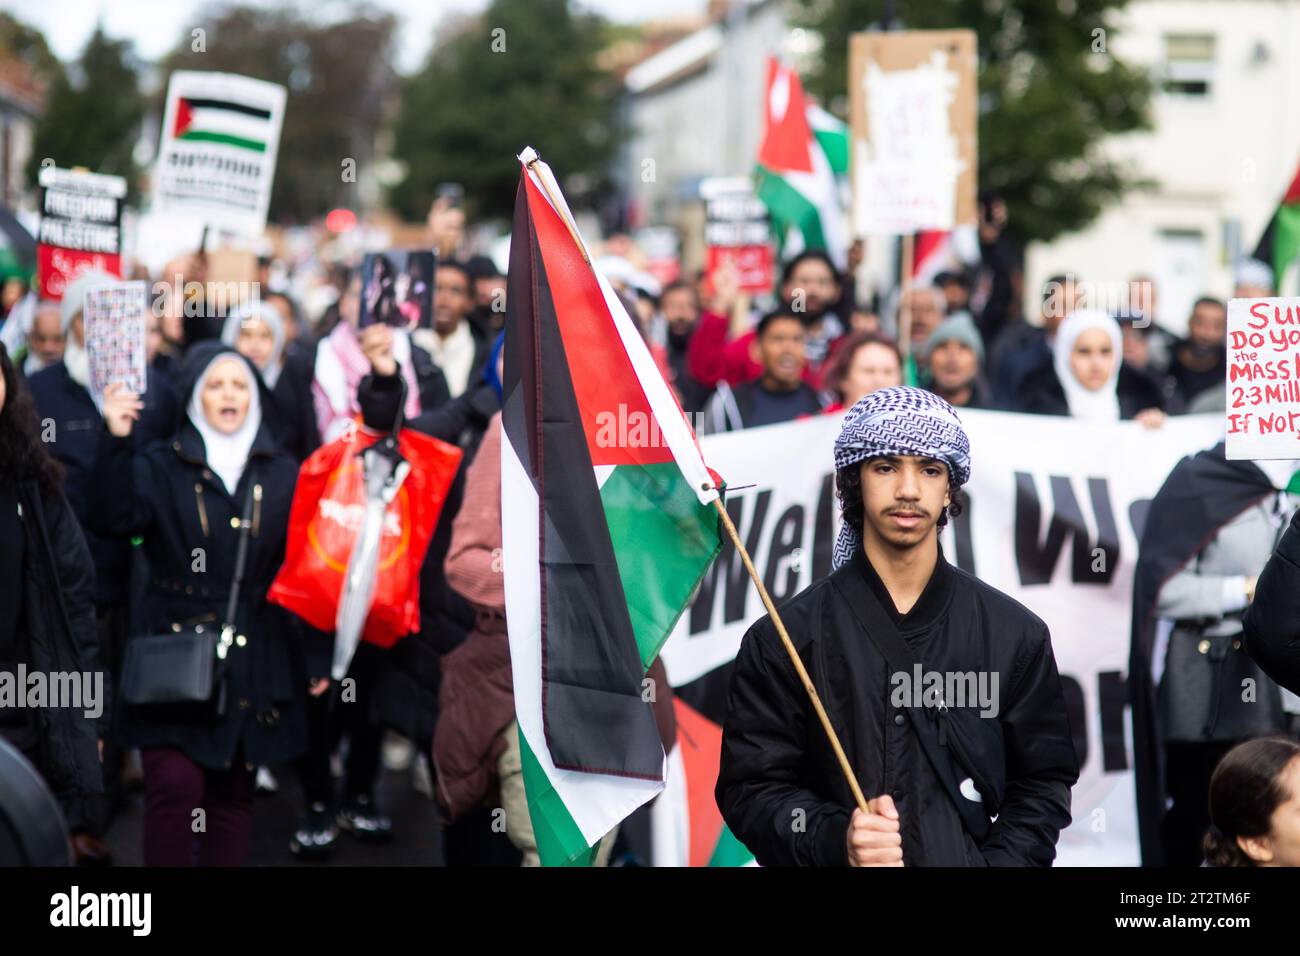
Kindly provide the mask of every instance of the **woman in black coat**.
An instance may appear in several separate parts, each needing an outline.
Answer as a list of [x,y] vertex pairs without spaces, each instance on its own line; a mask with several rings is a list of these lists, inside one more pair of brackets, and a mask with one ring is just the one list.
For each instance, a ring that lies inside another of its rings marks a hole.
[[[276,445],[262,416],[267,396],[250,361],[218,343],[202,343],[191,348],[181,375],[186,411],[174,439],[134,454],[129,437],[141,403],[133,394],[111,385],[104,401],[105,432],[101,440],[90,514],[109,533],[142,535],[152,574],[142,614],[144,634],[160,634],[200,623],[220,628],[231,586],[243,511],[249,501],[248,557],[234,623],[238,636],[227,657],[226,707],[220,715],[197,716],[164,709],[118,707],[114,728],[124,745],[141,748],[145,782],[144,860],[147,865],[190,865],[194,858],[193,809],[206,810],[206,831],[197,834],[199,864],[237,865],[247,858],[252,828],[252,767],[290,760],[306,747],[305,709],[309,672],[296,619],[265,601],[266,592],[282,562],[297,467]],[[329,647],[311,647],[313,675],[328,675]],[[311,689],[318,694],[328,683],[318,678]]]
[[1157,385],[1143,374],[1122,362],[1122,340],[1118,323],[1105,312],[1081,309],[1070,314],[1056,331],[1052,361],[1040,365],[1024,378],[1013,410],[1034,414],[1055,415],[1098,421],[1136,420],[1148,427],[1159,427],[1164,421],[1164,399]]
[[[85,823],[86,801],[103,791],[98,749],[99,725],[95,712],[107,712],[109,687],[100,668],[94,605],[94,570],[86,542],[62,491],[63,471],[40,440],[38,419],[32,399],[22,386],[5,347],[0,343],[0,673],[13,682],[20,666],[33,673],[81,675],[78,685],[91,690],[76,707],[59,700],[56,706],[0,707],[0,735],[25,755],[37,768],[58,799],[68,824],[74,831]],[[26,693],[26,685],[15,683],[17,693]]]

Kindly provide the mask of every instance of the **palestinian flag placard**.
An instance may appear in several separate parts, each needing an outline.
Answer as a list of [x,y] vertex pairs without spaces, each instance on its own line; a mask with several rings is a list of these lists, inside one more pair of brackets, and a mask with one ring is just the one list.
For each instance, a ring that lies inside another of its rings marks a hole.
[[586,865],[598,840],[664,787],[665,754],[651,707],[657,689],[644,676],[721,545],[715,507],[720,480],[706,467],[681,408],[661,376],[642,337],[604,277],[593,269],[550,170],[528,148],[517,195],[510,253],[503,387],[502,518],[507,621],[525,786],[539,852],[543,865]]
[[171,75],[155,177],[154,208],[156,212],[201,220],[206,225],[243,236],[259,236],[265,229],[286,98],[283,86],[231,74],[179,70]]
[[1275,293],[1280,296],[1300,294],[1300,286],[1289,273],[1300,255],[1300,168],[1295,174],[1278,207],[1269,221],[1252,257],[1268,266],[1273,272]]
[[769,61],[765,105],[765,129],[757,161],[757,194],[767,207],[778,242],[778,254],[785,260],[805,249],[825,251],[840,267],[845,264],[848,241],[846,179],[849,167],[849,131],[847,125],[806,99],[798,74],[772,57]]
[[172,134],[175,139],[187,142],[205,142],[220,143],[240,149],[261,153],[265,152],[269,136],[272,132],[270,109],[242,102],[194,97],[186,98],[178,98]]

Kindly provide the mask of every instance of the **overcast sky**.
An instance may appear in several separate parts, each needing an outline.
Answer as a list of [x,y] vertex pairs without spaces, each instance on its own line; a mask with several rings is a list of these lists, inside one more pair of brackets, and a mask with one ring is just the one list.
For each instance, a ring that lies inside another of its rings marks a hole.
[[[99,20],[111,37],[132,39],[138,54],[146,59],[156,59],[171,49],[196,16],[210,3],[205,0],[5,0],[5,8],[22,20],[42,30],[54,53],[65,61],[75,59]],[[373,0],[376,6],[394,12],[401,20],[398,67],[406,72],[417,68],[429,46],[435,25],[447,14],[477,11],[487,6],[487,0]],[[580,0],[582,6],[623,23],[704,11],[706,0]],[[307,7],[327,18],[335,11],[346,9],[346,5],[330,0],[318,0]],[[277,6],[267,0],[250,0],[258,6]]]

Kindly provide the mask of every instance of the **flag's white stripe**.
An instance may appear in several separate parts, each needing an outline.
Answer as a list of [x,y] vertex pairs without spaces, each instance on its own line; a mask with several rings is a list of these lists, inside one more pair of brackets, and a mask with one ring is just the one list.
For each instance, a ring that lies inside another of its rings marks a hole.
[[548,755],[542,723],[541,640],[538,524],[540,503],[523,466],[507,436],[502,439],[502,514],[505,599],[517,720],[524,737],[587,842],[591,846],[662,789],[662,782],[558,770]]
[[198,131],[218,133],[264,142],[271,138],[273,131],[270,121],[226,110],[203,108],[192,109],[189,131]]
[[847,248],[845,210],[840,201],[836,177],[821,146],[814,140],[809,151],[814,168],[812,173],[785,170],[781,174],[788,184],[804,196],[817,208],[828,252],[833,260],[842,267],[846,260]]
[[665,788],[650,808],[652,843],[652,864],[656,867],[689,867],[690,828],[687,777],[681,751],[680,738],[668,757]]
[[[620,336],[664,439],[679,467],[701,504],[708,504],[719,497],[688,425],[652,357],[646,344],[605,277],[593,265],[593,269]],[[524,169],[539,187],[542,195],[549,200],[553,195],[561,205],[556,211],[564,221],[573,222],[572,215],[549,167],[543,162],[529,163],[535,154],[529,147],[519,157]],[[581,247],[590,260],[590,254],[575,225],[574,229]],[[823,154],[821,163],[830,171]]]
[[806,103],[806,116],[811,129],[815,132],[820,131],[834,132],[847,138],[849,131],[848,125],[822,108],[812,103]]

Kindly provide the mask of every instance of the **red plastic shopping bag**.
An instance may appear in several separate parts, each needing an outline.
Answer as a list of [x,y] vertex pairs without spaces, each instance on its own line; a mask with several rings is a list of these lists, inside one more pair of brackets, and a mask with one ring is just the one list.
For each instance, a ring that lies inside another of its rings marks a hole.
[[[360,427],[311,454],[301,467],[292,504],[285,561],[268,592],[268,600],[289,610],[321,631],[334,632],[348,561],[365,519],[366,494],[361,453],[381,437]],[[398,436],[399,450],[411,465],[410,472],[386,510],[374,596],[361,639],[388,648],[404,636],[419,629],[419,574],[435,527],[464,452],[458,447],[405,428]]]

